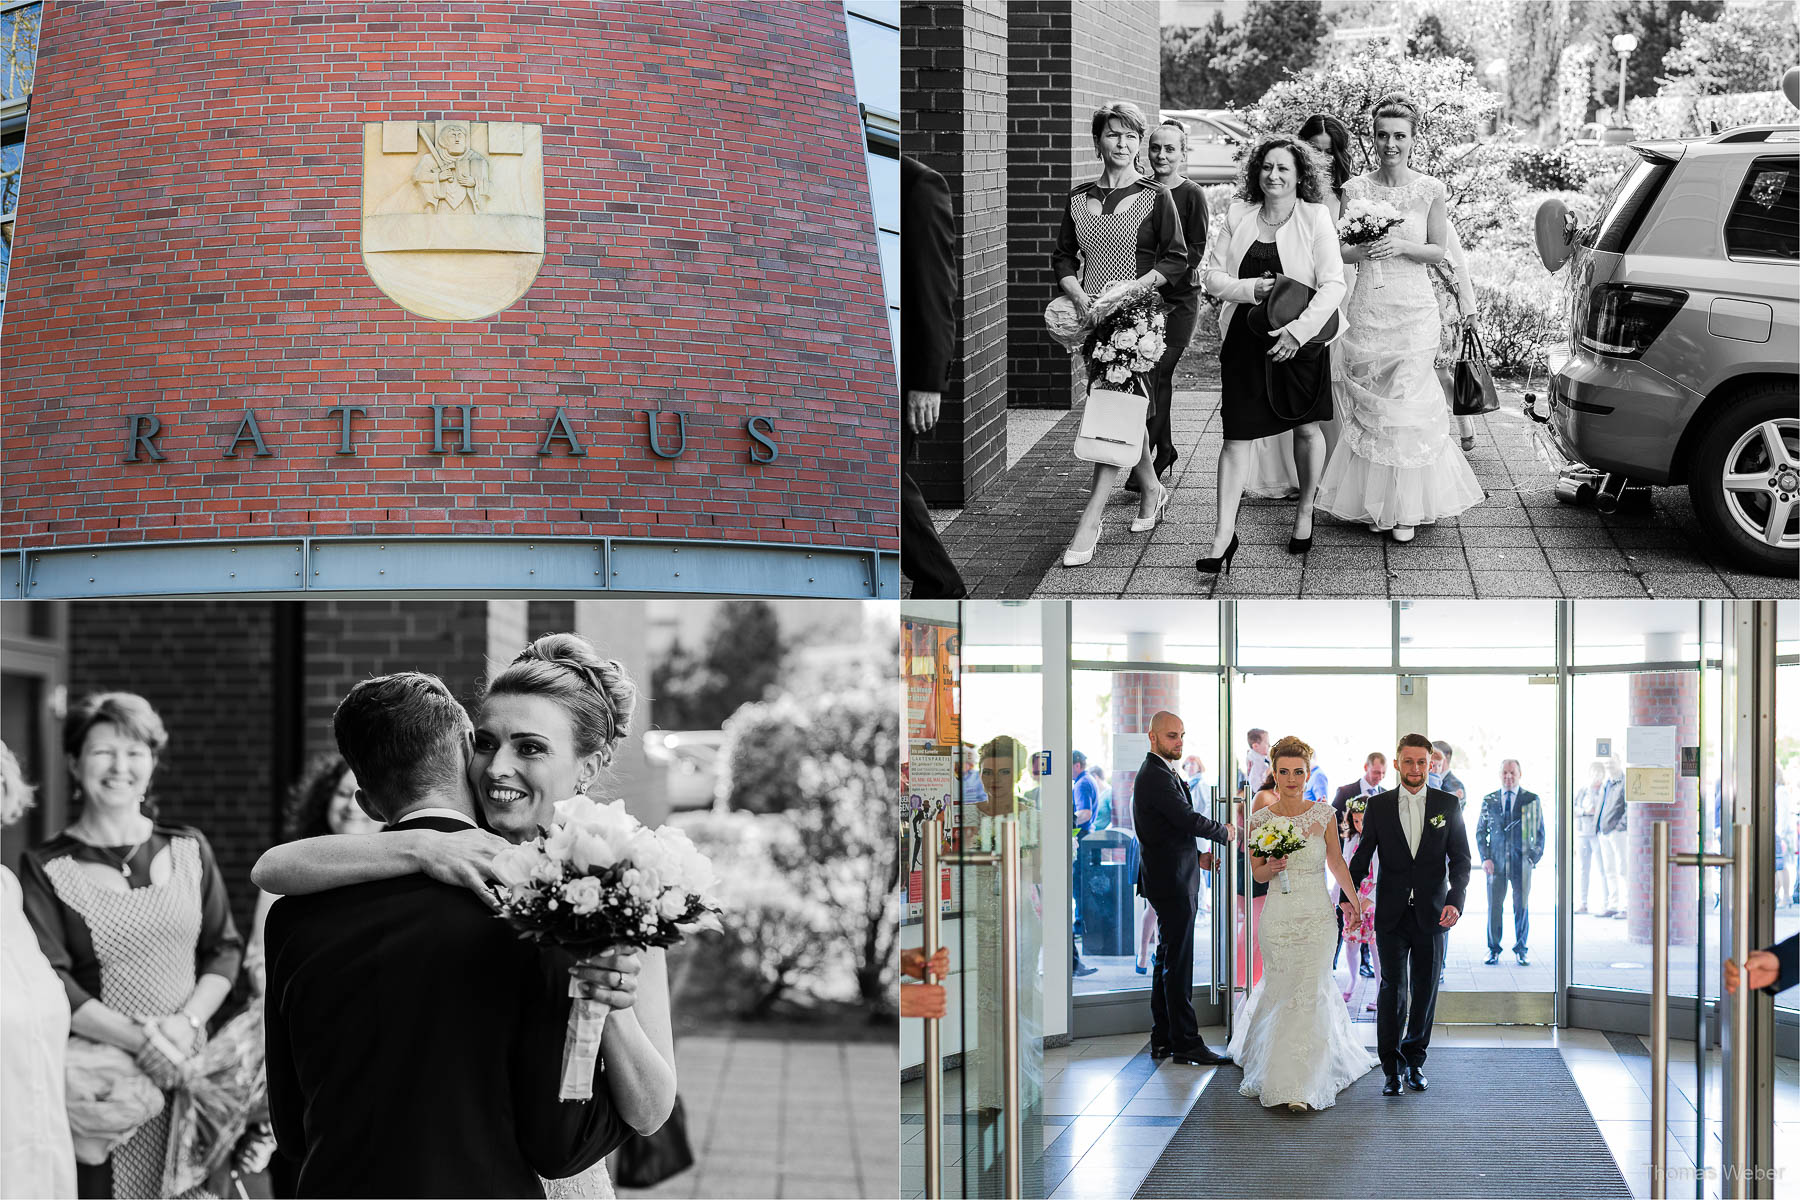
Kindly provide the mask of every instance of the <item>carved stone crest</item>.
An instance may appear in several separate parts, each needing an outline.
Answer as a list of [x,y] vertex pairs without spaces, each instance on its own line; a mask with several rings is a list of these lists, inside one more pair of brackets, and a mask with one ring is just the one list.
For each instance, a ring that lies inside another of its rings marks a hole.
[[542,126],[516,123],[439,120],[365,123],[361,242],[364,261],[371,278],[384,293],[409,312],[438,321],[477,321],[504,310],[528,292],[542,263],[545,246]]

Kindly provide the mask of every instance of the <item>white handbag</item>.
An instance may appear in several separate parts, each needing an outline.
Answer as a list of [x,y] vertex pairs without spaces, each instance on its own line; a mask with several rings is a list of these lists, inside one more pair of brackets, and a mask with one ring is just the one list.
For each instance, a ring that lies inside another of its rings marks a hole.
[[1142,375],[1134,375],[1133,382],[1138,391],[1120,391],[1093,385],[1088,392],[1083,414],[1074,444],[1074,454],[1079,459],[1098,464],[1126,468],[1139,462],[1147,435],[1147,418],[1149,402]]

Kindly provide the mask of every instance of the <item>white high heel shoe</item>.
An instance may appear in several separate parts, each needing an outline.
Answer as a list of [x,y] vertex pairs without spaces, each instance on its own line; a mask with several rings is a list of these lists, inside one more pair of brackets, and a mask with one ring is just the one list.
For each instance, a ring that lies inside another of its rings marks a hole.
[[1066,549],[1062,561],[1064,567],[1076,567],[1087,564],[1092,559],[1104,529],[1103,520],[1096,528],[1094,540],[1085,550],[1077,550],[1072,542]]
[[1172,490],[1166,486],[1162,486],[1157,500],[1149,517],[1140,516],[1133,519],[1130,525],[1130,533],[1142,533],[1152,531],[1160,521],[1171,496]]
[[1392,539],[1397,543],[1410,543],[1414,538],[1416,530],[1413,526],[1403,526],[1397,525],[1390,531]]

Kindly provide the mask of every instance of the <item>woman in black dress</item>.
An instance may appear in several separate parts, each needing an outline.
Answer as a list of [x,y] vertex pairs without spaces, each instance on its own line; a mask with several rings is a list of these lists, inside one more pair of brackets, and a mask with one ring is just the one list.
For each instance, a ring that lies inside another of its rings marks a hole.
[[[1205,292],[1223,299],[1219,323],[1226,330],[1221,350],[1223,443],[1218,464],[1218,521],[1210,554],[1195,561],[1197,570],[1208,575],[1227,569],[1239,545],[1235,524],[1255,440],[1293,430],[1300,487],[1296,521],[1288,552],[1301,555],[1310,549],[1316,489],[1324,466],[1325,444],[1318,423],[1332,417],[1327,346],[1310,343],[1336,313],[1345,291],[1341,255],[1334,224],[1323,200],[1329,189],[1324,163],[1310,147],[1288,135],[1275,135],[1260,142],[1244,160],[1236,198],[1228,210],[1225,227],[1209,248],[1203,274]],[[1301,315],[1282,327],[1258,334],[1248,318],[1273,288],[1274,275],[1285,275],[1315,291]]]
[[[1073,189],[1065,201],[1052,267],[1060,286],[1084,321],[1089,318],[1095,298],[1111,284],[1129,280],[1140,288],[1158,287],[1188,270],[1187,250],[1178,216],[1167,191],[1141,172],[1139,156],[1147,124],[1141,110],[1126,101],[1104,105],[1093,112],[1091,124],[1096,155],[1104,165],[1099,179]],[[1106,501],[1119,472],[1117,467],[1095,464],[1087,503],[1063,559],[1064,566],[1073,567],[1090,562],[1099,539]],[[1153,530],[1167,500],[1167,490],[1157,483],[1148,439],[1134,472],[1144,493],[1132,532]]]
[[[1169,307],[1165,350],[1154,371],[1149,433],[1156,472],[1159,477],[1179,458],[1173,443],[1171,423],[1174,374],[1196,328],[1199,308],[1199,273],[1207,239],[1208,217],[1203,190],[1184,175],[1188,135],[1185,125],[1170,118],[1151,130],[1148,153],[1155,182],[1167,189],[1179,217],[1187,250],[1186,269],[1158,289]],[[1128,490],[1136,490],[1135,480],[1127,484]]]

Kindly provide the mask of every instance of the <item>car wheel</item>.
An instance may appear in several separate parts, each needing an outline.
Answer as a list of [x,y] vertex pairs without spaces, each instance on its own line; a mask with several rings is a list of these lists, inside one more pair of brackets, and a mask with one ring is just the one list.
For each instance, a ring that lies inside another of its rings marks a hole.
[[1800,563],[1800,417],[1796,417],[1796,395],[1794,387],[1771,383],[1755,386],[1726,406],[1697,446],[1689,486],[1694,508],[1707,534],[1725,548],[1729,557],[1750,571],[1792,574]]

